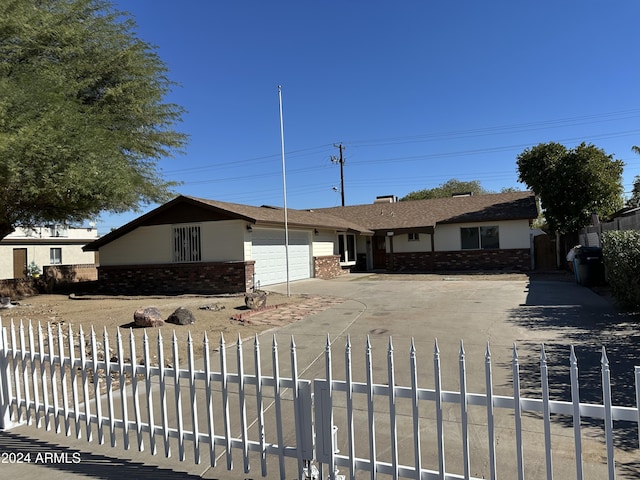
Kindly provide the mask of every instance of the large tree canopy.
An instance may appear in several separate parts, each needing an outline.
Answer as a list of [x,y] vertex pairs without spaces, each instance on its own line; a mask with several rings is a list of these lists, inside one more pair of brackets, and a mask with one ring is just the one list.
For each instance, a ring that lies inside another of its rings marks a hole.
[[[640,176],[636,175],[633,182],[633,186],[630,198],[626,202],[627,206],[632,207],[640,207]],[[640,155],[640,147],[636,146],[632,146],[632,150]]]
[[0,193],[0,240],[17,226],[51,222],[78,222],[95,216],[103,211],[120,212],[138,208],[143,204],[167,200],[173,184],[160,178],[157,162],[183,148],[187,137],[173,129],[184,113],[179,106],[165,102],[164,98],[174,84],[167,78],[167,68],[150,45],[134,36],[134,20],[114,10],[106,0],[3,0],[0,5]]
[[540,144],[521,153],[517,158],[519,181],[523,182],[539,196],[546,220],[551,230],[561,233],[568,233],[576,231],[589,224],[593,212],[605,218],[623,206],[623,189],[622,182],[623,162],[614,158],[593,145],[583,143],[571,149],[557,143],[552,143]]
[[415,200],[450,197],[455,194],[470,193],[474,195],[483,195],[481,194],[491,193],[483,188],[478,180],[468,181],[462,181],[455,179],[451,179],[437,187],[430,189],[425,189],[411,192],[400,199],[400,201]]

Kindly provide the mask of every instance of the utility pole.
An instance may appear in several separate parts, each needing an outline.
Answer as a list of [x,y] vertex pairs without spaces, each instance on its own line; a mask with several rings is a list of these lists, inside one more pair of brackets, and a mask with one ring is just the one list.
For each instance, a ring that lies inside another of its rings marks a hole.
[[339,149],[339,157],[331,156],[331,163],[339,163],[340,167],[340,182],[341,186],[340,188],[341,196],[341,200],[342,206],[345,206],[344,182],[344,166],[345,160],[343,154],[344,147],[341,143],[339,144],[333,146]]

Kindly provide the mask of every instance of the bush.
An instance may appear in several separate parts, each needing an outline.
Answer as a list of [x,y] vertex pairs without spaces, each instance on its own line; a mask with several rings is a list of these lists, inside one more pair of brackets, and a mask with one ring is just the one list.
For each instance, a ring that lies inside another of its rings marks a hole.
[[622,306],[634,309],[640,307],[640,230],[627,230],[625,231],[614,231],[604,232],[602,236],[603,259],[608,282],[611,287],[612,293],[616,299]]

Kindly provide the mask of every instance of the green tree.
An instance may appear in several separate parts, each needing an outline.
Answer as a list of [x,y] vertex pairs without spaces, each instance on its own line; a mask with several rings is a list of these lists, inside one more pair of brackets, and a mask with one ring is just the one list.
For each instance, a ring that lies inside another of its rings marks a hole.
[[[631,193],[631,197],[627,200],[626,204],[630,207],[640,207],[640,176],[636,175],[634,179],[632,192]],[[635,152],[640,154],[640,147],[637,146],[633,146],[632,149]]]
[[602,217],[607,217],[623,206],[622,172],[624,164],[593,145],[583,143],[571,149],[557,143],[552,143],[540,144],[521,153],[517,158],[519,181],[523,182],[539,196],[546,220],[551,230],[560,233],[574,232],[589,224],[593,212]]
[[139,209],[143,204],[166,201],[175,183],[164,181],[160,176],[157,163],[161,158],[171,156],[183,148],[187,140],[185,135],[174,130],[183,113],[182,107],[164,101],[164,97],[174,85],[167,77],[167,68],[150,45],[135,36],[133,19],[117,11],[105,0],[2,0],[0,9],[0,240],[13,231],[16,226],[51,222],[72,223],[94,217],[103,211],[120,212]]
[[470,193],[474,195],[479,195],[491,193],[483,188],[478,180],[468,181],[462,181],[455,179],[451,179],[437,187],[430,189],[425,189],[411,192],[400,199],[400,201],[417,200],[450,197],[455,194]]

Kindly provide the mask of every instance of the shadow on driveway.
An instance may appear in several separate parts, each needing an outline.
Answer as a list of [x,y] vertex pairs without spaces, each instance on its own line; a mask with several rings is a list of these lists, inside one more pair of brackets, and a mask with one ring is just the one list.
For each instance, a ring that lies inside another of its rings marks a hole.
[[[21,472],[29,475],[46,475],[49,479],[64,478],[79,475],[88,478],[111,479],[152,479],[156,480],[167,479],[199,479],[199,476],[151,465],[118,457],[119,452],[114,452],[114,456],[92,453],[75,448],[71,448],[29,436],[13,433],[9,431],[0,431],[0,452],[19,454],[24,468]],[[52,471],[46,472],[40,469],[30,473],[26,471],[31,467],[47,467]],[[29,461],[25,461],[27,454]]]
[[[585,287],[575,284],[565,284],[560,288],[558,282],[530,279],[526,303],[511,311],[509,321],[529,330],[540,330],[550,339],[543,344],[547,357],[550,398],[556,400],[571,401],[570,368],[570,345],[574,346],[579,372],[580,401],[584,403],[603,403],[601,360],[603,347],[605,347],[611,373],[612,399],[614,406],[636,406],[634,366],[640,365],[640,332],[638,328],[639,317],[620,312],[604,297]],[[539,356],[523,361],[520,366],[522,392],[526,394],[541,397]],[[629,450],[638,448],[638,424],[626,422],[616,422],[616,446]],[[525,341],[518,346],[540,353],[541,345]],[[582,424],[602,428],[602,421],[585,419]],[[556,416],[555,420],[572,426],[572,418]]]

